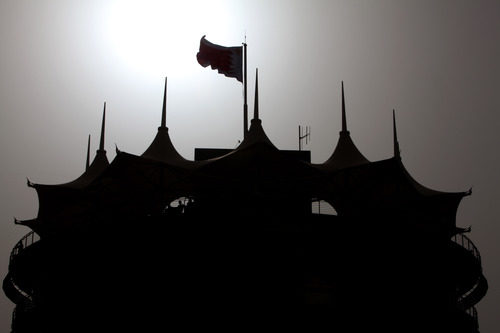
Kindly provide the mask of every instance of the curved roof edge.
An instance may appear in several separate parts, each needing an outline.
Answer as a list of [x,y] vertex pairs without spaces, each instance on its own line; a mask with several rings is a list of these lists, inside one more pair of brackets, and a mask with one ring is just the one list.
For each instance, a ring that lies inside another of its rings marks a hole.
[[265,132],[262,126],[262,121],[259,117],[259,109],[258,86],[258,69],[256,69],[255,93],[254,106],[254,113],[253,118],[250,123],[250,127],[246,133],[245,133],[243,141],[232,151],[222,156],[212,159],[205,161],[205,163],[223,158],[226,156],[234,154],[236,152],[246,149],[251,146],[259,143],[267,145],[274,150],[279,151],[279,149],[274,145]]
[[186,159],[180,155],[171,141],[166,124],[166,118],[167,84],[167,77],[165,77],[164,91],[163,98],[161,118],[161,123],[157,133],[151,144],[141,156],[147,158],[182,167],[190,168],[196,165],[196,161],[191,161]]
[[258,78],[258,69],[256,69],[255,87],[254,108],[254,113],[253,118],[249,129],[245,136],[243,142],[235,149],[238,150],[244,149],[247,147],[256,143],[263,143],[269,145],[274,149],[278,150],[271,141],[268,137],[263,128],[261,119],[259,117],[259,101]]
[[168,131],[168,127],[160,126],[156,135],[151,144],[141,156],[150,159],[160,161],[165,163],[189,168],[194,166],[198,163],[186,159],[178,153],[178,152],[171,141]]
[[336,148],[332,154],[324,163],[320,164],[315,164],[317,167],[326,171],[333,171],[341,169],[370,163],[357,148],[352,140],[348,131],[341,131],[339,139]]
[[396,156],[391,158],[391,160],[394,160],[398,165],[403,174],[410,183],[415,189],[419,193],[425,196],[454,196],[463,197],[471,195],[472,191],[471,190],[458,192],[451,192],[436,190],[427,187],[421,184],[413,178],[404,165],[400,157]]
[[99,148],[96,152],[96,156],[90,165],[89,164],[90,136],[89,135],[87,150],[87,157],[85,171],[79,177],[72,181],[64,183],[58,184],[49,185],[33,183],[28,180],[28,186],[36,189],[42,187],[47,187],[54,186],[59,187],[78,188],[82,188],[86,186],[91,182],[110,165],[106,155],[106,150],[104,149],[105,137],[105,126],[106,106],[106,102],[104,102],[104,106],[102,120],[100,141]]
[[358,149],[350,137],[350,133],[347,129],[346,110],[345,103],[344,84],[342,80],[341,86],[342,104],[341,116],[342,114],[342,125],[337,144],[331,156],[322,164],[315,164],[315,166],[326,171],[333,171],[349,167],[365,164],[369,162]]

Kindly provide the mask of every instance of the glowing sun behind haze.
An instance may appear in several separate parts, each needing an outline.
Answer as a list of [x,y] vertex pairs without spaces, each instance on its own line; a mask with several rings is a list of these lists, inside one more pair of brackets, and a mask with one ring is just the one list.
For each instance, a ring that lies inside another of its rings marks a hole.
[[160,75],[177,76],[181,74],[184,76],[192,74],[193,70],[200,70],[192,64],[202,35],[209,33],[211,37],[218,36],[225,37],[228,26],[228,20],[222,18],[229,17],[228,6],[220,5],[214,5],[214,1],[165,1],[153,0],[139,1],[127,0],[125,1],[118,1],[109,6],[107,24],[107,37],[117,55],[130,70],[147,75]]

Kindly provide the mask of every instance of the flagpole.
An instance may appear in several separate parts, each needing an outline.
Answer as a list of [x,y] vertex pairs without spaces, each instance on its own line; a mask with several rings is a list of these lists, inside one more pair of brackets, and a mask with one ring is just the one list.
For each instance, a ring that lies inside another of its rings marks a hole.
[[248,130],[248,114],[247,93],[247,50],[246,35],[245,37],[245,42],[243,43],[244,57],[244,79],[243,77],[244,83],[243,81],[244,89],[244,95],[243,116],[244,138],[246,138]]
[[[247,91],[247,49],[246,36],[242,47],[226,47],[214,44],[207,41],[204,34],[200,41],[200,49],[196,56],[198,62],[201,66],[206,67],[210,64],[212,69],[218,69],[219,73],[223,74],[228,77],[236,78],[239,82],[243,81],[243,93],[244,97],[243,110],[244,114],[243,127],[243,139],[247,138],[248,130],[248,114]],[[243,68],[241,66],[241,62],[243,62]],[[238,68],[233,67],[238,64]],[[243,56],[241,53],[243,50]],[[240,71],[243,69],[243,73]]]

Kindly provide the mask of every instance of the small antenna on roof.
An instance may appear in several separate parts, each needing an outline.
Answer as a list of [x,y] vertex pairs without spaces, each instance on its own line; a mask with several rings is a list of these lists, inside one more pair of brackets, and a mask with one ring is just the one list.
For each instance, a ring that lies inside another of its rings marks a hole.
[[311,140],[311,131],[310,126],[306,126],[304,127],[299,125],[299,151],[303,150],[302,149],[302,141],[305,140],[305,144],[308,144]]

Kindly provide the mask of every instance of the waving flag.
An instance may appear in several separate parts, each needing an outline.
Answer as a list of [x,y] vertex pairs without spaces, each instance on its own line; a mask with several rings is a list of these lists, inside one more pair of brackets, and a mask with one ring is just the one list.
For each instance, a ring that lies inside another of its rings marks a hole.
[[243,82],[243,46],[235,47],[226,47],[214,44],[205,39],[204,35],[200,41],[200,46],[199,51],[197,54],[197,60],[201,66],[206,67],[210,65],[212,69],[217,69],[219,73],[223,74],[228,77],[236,78],[238,81]]

